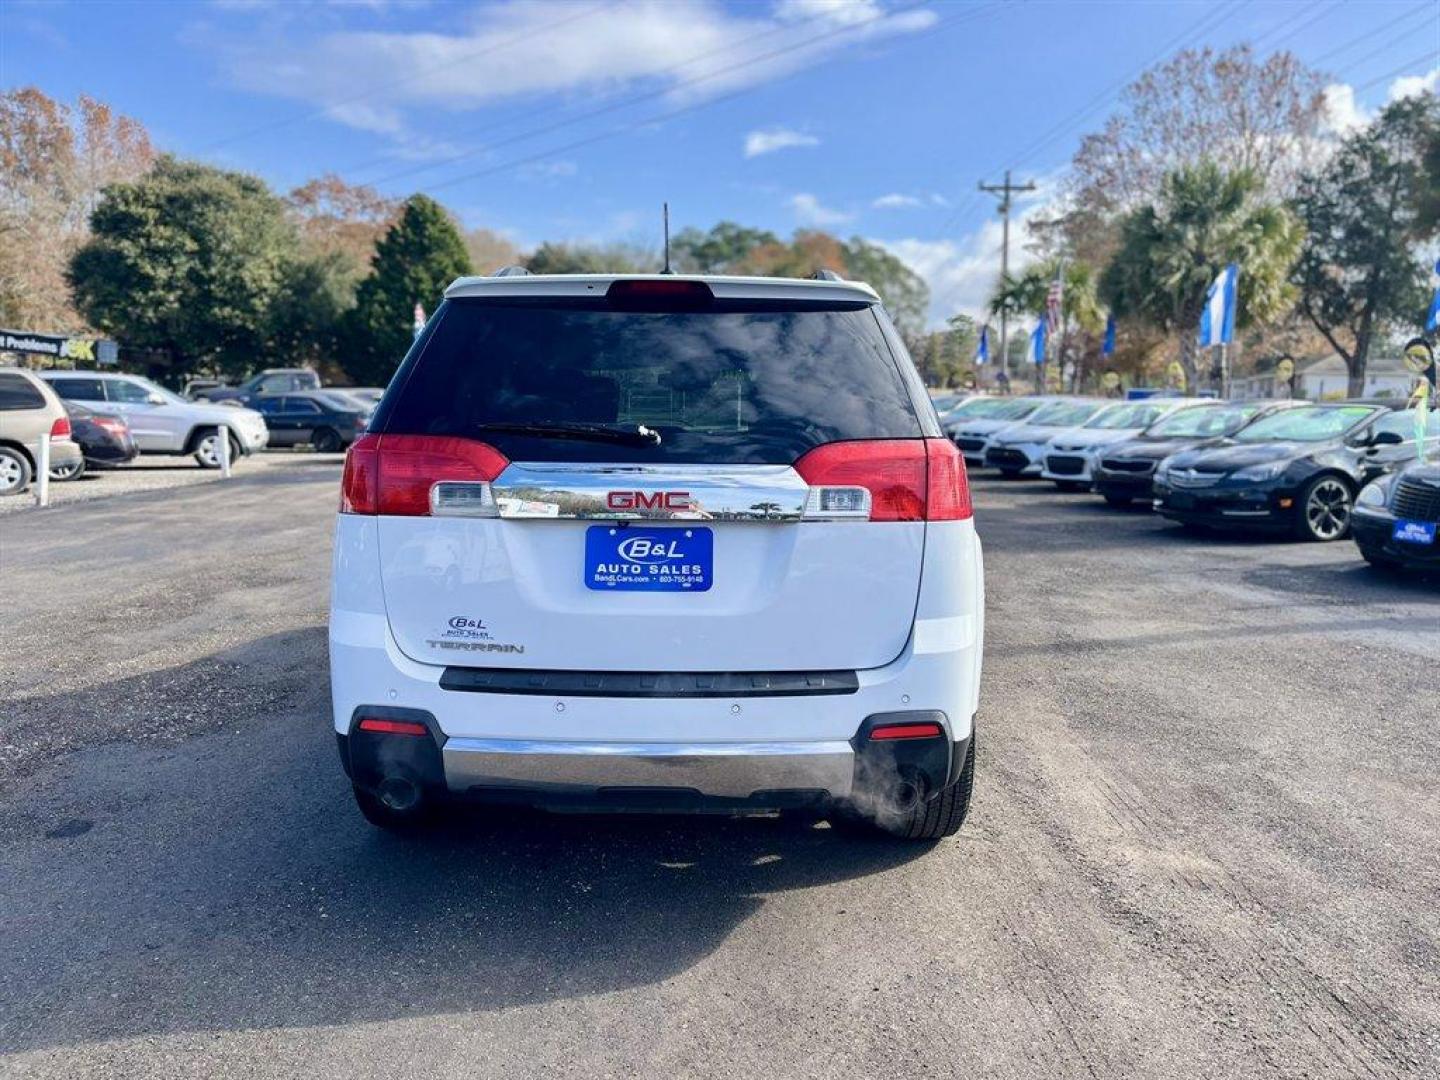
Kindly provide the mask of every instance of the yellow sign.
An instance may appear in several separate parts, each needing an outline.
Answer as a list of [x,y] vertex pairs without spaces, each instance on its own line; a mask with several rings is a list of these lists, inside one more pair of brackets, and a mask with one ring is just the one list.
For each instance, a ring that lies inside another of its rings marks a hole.
[[1116,372],[1112,371],[1108,371],[1103,375],[1102,382],[1103,386],[1107,389],[1114,389],[1119,387],[1121,383],[1121,376]]
[[1183,385],[1185,378],[1185,372],[1181,363],[1177,360],[1170,363],[1167,369],[1168,375],[1171,382],[1178,385]]
[[1278,363],[1275,370],[1276,378],[1280,381],[1289,381],[1294,373],[1294,361],[1287,357],[1281,359]]
[[1403,355],[1405,365],[1413,372],[1417,374],[1425,374],[1433,361],[1429,348],[1423,341],[1416,341],[1408,345]]

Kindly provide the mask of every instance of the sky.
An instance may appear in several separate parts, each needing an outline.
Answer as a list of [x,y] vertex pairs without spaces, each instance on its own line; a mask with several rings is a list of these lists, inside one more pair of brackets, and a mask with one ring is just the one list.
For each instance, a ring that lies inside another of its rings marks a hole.
[[[1440,5],[1433,0],[1214,0],[1160,3],[1038,0],[452,0],[208,0],[132,3],[115,0],[0,0],[0,88],[33,85],[65,101],[87,93],[144,122],[160,149],[260,175],[281,192],[328,171],[397,196],[424,191],[447,205],[467,227],[495,229],[525,250],[544,240],[661,245],[661,201],[670,201],[674,229],[731,220],[785,234],[806,226],[882,243],[928,279],[934,324],[957,311],[978,312],[998,270],[1000,229],[993,198],[976,191],[977,181],[998,182],[1006,168],[1040,188],[1016,206],[1022,219],[1054,199],[1081,136],[1100,127],[1132,77],[1182,47],[1253,42],[1262,55],[1285,48],[1326,75],[1333,127],[1352,128],[1397,94],[1440,90]],[[1024,261],[1023,224],[1012,242],[1012,260]]]

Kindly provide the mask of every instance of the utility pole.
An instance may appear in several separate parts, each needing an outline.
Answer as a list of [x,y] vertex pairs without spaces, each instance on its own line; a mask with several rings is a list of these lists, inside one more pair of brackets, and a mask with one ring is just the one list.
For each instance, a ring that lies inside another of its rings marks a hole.
[[[997,209],[1002,217],[1002,271],[1001,284],[1003,288],[1008,271],[1009,216],[1012,204],[1012,194],[1033,191],[1037,186],[1031,181],[1020,186],[1011,183],[1011,172],[1007,168],[1003,185],[990,185],[980,182],[977,187],[982,192],[1000,195],[1000,203]],[[1002,372],[1008,368],[1008,309],[1002,305],[1001,310],[1000,362]]]

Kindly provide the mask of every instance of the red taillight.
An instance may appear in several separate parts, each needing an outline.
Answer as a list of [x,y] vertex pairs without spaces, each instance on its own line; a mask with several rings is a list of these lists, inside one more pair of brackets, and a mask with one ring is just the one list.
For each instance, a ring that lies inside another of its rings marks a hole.
[[878,726],[872,729],[869,735],[870,740],[876,741],[933,738],[943,735],[943,729],[940,724],[932,722],[922,722],[918,723],[904,723]]
[[69,439],[72,434],[72,430],[71,423],[68,416],[62,416],[54,421],[50,430],[50,438],[55,439]]
[[375,718],[362,718],[358,725],[358,729],[363,731],[387,734],[418,736],[428,736],[429,732],[425,724],[409,721],[403,721]]
[[354,442],[347,453],[342,483],[341,512],[401,516],[424,516],[430,513],[429,495],[432,485],[440,481],[491,481],[510,463],[502,453],[485,443],[459,437],[367,434]]
[[128,432],[127,425],[119,419],[108,417],[97,416],[92,418],[92,423],[104,430],[119,437],[124,437]]
[[931,438],[926,440],[928,472],[927,520],[934,521],[969,519],[974,515],[963,455],[948,438]]
[[625,279],[613,282],[606,291],[606,299],[609,306],[622,310],[656,311],[661,310],[696,310],[710,307],[716,298],[706,282],[681,279]]
[[810,487],[863,487],[871,493],[870,521],[956,520],[973,516],[963,459],[948,439],[933,439],[847,441],[822,445],[807,452],[793,466]]

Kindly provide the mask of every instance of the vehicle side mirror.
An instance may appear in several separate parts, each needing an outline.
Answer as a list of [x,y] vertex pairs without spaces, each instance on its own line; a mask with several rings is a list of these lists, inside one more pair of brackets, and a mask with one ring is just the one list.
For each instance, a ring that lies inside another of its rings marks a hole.
[[1395,445],[1401,444],[1405,441],[1402,435],[1396,432],[1387,430],[1378,432],[1373,435],[1369,441],[1370,445],[1374,446]]

